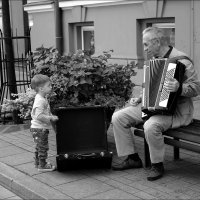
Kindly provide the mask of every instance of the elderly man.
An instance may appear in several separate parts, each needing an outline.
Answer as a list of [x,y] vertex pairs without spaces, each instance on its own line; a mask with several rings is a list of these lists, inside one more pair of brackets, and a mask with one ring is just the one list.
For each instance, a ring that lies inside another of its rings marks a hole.
[[[181,89],[181,94],[178,98],[177,106],[173,115],[163,115],[157,114],[150,117],[145,122],[141,116],[141,97],[130,99],[130,106],[122,109],[113,114],[112,119],[113,128],[117,151],[118,156],[128,156],[120,165],[113,166],[113,170],[123,170],[133,168],[138,168],[142,167],[142,162],[137,152],[133,137],[132,136],[131,128],[143,122],[145,137],[149,147],[150,157],[152,165],[150,172],[147,178],[150,181],[158,179],[162,177],[164,173],[164,168],[163,164],[165,148],[164,145],[164,139],[162,133],[170,128],[175,128],[187,125],[191,123],[193,116],[193,105],[192,98],[200,94],[200,83],[198,79],[193,65],[190,60],[186,59],[179,60],[185,65],[185,71],[182,85],[174,78],[165,83],[165,88],[170,92],[175,92],[179,89]],[[143,31],[143,40],[144,50],[147,54],[148,58],[171,58],[185,55],[183,52],[179,51],[173,47],[168,45],[165,35],[162,29],[150,27]]]

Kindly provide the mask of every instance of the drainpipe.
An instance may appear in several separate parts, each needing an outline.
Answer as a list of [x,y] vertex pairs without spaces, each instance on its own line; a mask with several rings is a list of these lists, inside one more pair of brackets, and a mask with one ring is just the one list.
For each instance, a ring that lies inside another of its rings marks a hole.
[[191,58],[194,59],[194,0],[189,1],[191,2],[191,12],[190,10],[191,14],[191,17],[190,20],[191,18],[190,23],[190,46]]
[[[24,36],[30,36],[29,24],[28,13],[28,12],[23,10],[24,27]],[[30,53],[31,50],[29,44],[29,39],[24,38],[26,39],[24,39],[25,45],[25,56]],[[22,2],[23,6],[27,4],[27,0],[22,0]]]
[[59,7],[59,0],[54,0],[54,9],[55,25],[55,29],[56,43],[56,47],[58,51],[62,56],[63,53],[63,38],[62,23],[62,11]]
[[[10,95],[10,99],[16,99],[11,94],[17,94],[17,89],[15,71],[14,56],[12,38],[12,34],[10,16],[10,5],[8,0],[7,1],[3,0],[5,1],[2,1],[2,14],[3,30],[5,49],[6,59],[4,62],[4,63],[6,67],[6,74],[7,80],[5,79],[4,81],[7,81],[7,85],[9,89]],[[21,123],[21,120],[19,119],[18,112],[14,110],[12,114],[13,120],[15,124]],[[4,82],[5,84],[6,87],[6,83]]]
[[[16,80],[15,71],[14,60],[14,56],[12,38],[11,23],[10,18],[10,14],[9,5],[10,7],[9,1],[2,1],[2,17],[4,38],[5,50],[6,58],[7,56],[6,69],[7,75],[10,94],[12,93],[16,94],[17,93]],[[10,98],[13,99],[15,98],[11,96]]]

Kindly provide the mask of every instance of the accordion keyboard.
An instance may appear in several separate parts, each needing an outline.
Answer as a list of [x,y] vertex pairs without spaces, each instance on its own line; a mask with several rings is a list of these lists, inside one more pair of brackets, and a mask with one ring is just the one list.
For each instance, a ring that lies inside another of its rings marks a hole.
[[[170,93],[171,92],[167,91],[163,83],[163,85],[160,98],[159,105],[159,106],[163,107],[167,107],[167,105]],[[174,76],[176,68],[176,64],[173,63],[169,63],[166,73],[164,81],[164,83],[168,81],[170,78],[174,78]]]

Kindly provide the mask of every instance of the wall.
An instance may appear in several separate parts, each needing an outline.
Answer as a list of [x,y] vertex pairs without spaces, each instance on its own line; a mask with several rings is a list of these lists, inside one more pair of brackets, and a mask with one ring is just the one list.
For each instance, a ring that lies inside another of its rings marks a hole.
[[[182,0],[177,1],[165,0],[148,0],[135,3],[132,1],[126,1],[130,4],[89,7],[82,7],[78,6],[66,9],[63,10],[64,53],[68,53],[72,49],[73,41],[73,37],[69,39],[69,34],[72,35],[73,30],[68,28],[70,23],[87,22],[93,21],[95,29],[95,50],[97,55],[103,51],[113,49],[114,51],[112,55],[113,59],[112,62],[126,63],[133,59],[137,59],[139,55],[136,49],[141,48],[142,44],[138,36],[140,33],[138,28],[137,19],[146,19],[168,17],[174,17],[176,26],[175,37],[175,46],[180,50],[185,52],[193,58],[196,69],[200,75],[200,59],[199,55],[200,47],[200,28],[198,20],[200,16],[200,1],[192,0],[188,1]],[[31,32],[32,42],[32,49],[42,45],[49,47],[50,46],[55,46],[54,13],[52,12],[45,12],[41,13],[34,13],[34,25]],[[142,83],[142,70],[138,70],[138,75],[134,79],[136,83]]]
[[[195,68],[197,68],[196,63],[200,62],[198,55],[196,55],[200,48],[199,43],[199,39],[200,31],[198,27],[197,21],[199,13],[200,4],[199,1],[194,1],[194,17],[192,14],[191,1],[165,1],[155,1],[146,1],[134,4],[122,5],[115,5],[95,7],[89,7],[86,12],[85,21],[94,21],[95,33],[95,48],[96,54],[100,54],[102,51],[111,49],[115,50],[111,57],[115,58],[113,62],[122,62],[123,58],[128,58],[128,61],[138,58],[137,48],[142,46],[142,43],[137,41],[137,19],[146,19],[166,17],[175,17],[176,30],[175,35],[175,40],[176,48],[185,52],[195,60]],[[68,23],[73,23],[80,22],[82,18],[80,17],[81,8],[72,8],[72,10],[65,10],[63,15],[64,23],[64,30],[65,36],[68,36]],[[140,83],[142,80],[142,74],[141,70],[138,70],[138,75],[134,82]],[[65,51],[69,52],[69,38],[64,40],[65,46]],[[193,34],[194,28],[195,26],[195,31],[198,36],[194,38],[196,42],[193,42]],[[194,18],[194,27],[192,26],[192,18]],[[196,70],[200,73],[199,69]]]
[[[142,5],[138,4],[108,6],[87,8],[87,15],[85,16],[86,22],[93,21],[95,30],[95,55],[103,54],[101,53],[104,51],[113,49],[115,51],[111,54],[113,59],[109,62],[118,63],[126,63],[137,59],[137,49],[136,32],[137,34],[136,27],[136,17],[142,17]],[[71,10],[65,10],[63,14],[64,34],[66,36],[68,36],[70,31],[67,24],[70,23],[74,23],[81,22],[81,15],[80,17],[81,8],[76,7]],[[69,52],[70,47],[69,46],[70,42],[68,37],[64,37],[65,53]],[[135,76],[133,79],[134,82],[140,84],[142,77],[142,72],[140,69],[138,72],[137,79]]]
[[175,31],[175,46],[182,51],[190,55],[190,12],[191,14],[190,5],[190,1],[184,1],[180,4],[176,2],[178,1],[170,1],[166,4],[163,17],[174,16],[175,18],[175,26],[176,24]]
[[[142,7],[138,4],[132,4],[130,5],[119,5],[104,7],[106,6],[100,7],[93,7],[87,9],[86,21],[93,21],[95,29],[95,50],[96,54],[99,54],[106,50],[114,49],[113,57],[120,58],[124,58],[137,59],[136,46],[136,22],[135,18],[138,16],[143,16],[139,13],[142,13]],[[73,23],[80,22],[80,18],[77,19],[77,13],[73,12],[73,10],[66,10],[63,15],[64,23],[64,35],[67,35],[68,31],[67,23]],[[65,42],[66,50],[65,48],[66,53],[69,49],[69,40],[67,38]],[[76,7],[72,9],[77,9]]]
[[200,28],[199,24],[200,10],[200,1],[192,0],[190,1],[182,1],[182,3],[178,3],[178,1],[168,1],[166,5],[163,17],[171,16],[175,16],[176,31],[175,34],[175,47],[182,51],[186,53],[193,59],[195,68],[198,74],[198,75],[200,79],[200,59],[199,55],[200,47]]
[[52,47],[52,46],[55,47],[55,26],[54,17],[54,13],[50,11],[46,11],[48,12],[44,12],[32,13],[33,18],[33,22],[34,24],[31,29],[31,38],[32,50],[34,50],[37,48],[42,46],[42,45],[47,48]]
[[[23,12],[22,1],[11,1],[9,2],[10,14],[10,19],[12,30],[11,28],[13,36],[24,36],[24,23]],[[25,54],[25,44],[24,39],[20,39],[16,40],[13,40],[13,46],[14,56],[17,57]]]
[[200,2],[198,1],[194,1],[194,4],[192,8],[194,9],[193,14],[194,15],[193,20],[193,30],[194,30],[191,37],[192,37],[192,41],[190,41],[194,43],[193,44],[191,51],[192,49],[194,57],[193,55],[196,70],[198,71],[199,79],[200,77],[200,21],[199,23],[200,15]]

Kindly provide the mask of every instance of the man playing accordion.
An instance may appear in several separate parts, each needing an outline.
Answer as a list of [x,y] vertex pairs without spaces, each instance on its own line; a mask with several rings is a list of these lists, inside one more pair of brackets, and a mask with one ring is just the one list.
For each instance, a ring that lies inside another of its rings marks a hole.
[[[164,173],[164,167],[163,165],[165,149],[163,134],[161,133],[171,128],[176,128],[190,124],[193,118],[193,103],[192,98],[200,94],[200,82],[197,77],[193,64],[189,59],[183,59],[179,61],[185,66],[185,70],[182,85],[173,77],[164,83],[165,89],[170,92],[175,92],[181,89],[181,93],[177,100],[177,104],[174,113],[166,115],[164,114],[158,114],[152,115],[143,121],[141,107],[142,96],[130,99],[130,106],[124,108],[114,113],[112,117],[113,130],[118,156],[128,156],[121,164],[113,166],[113,170],[123,170],[133,168],[140,168],[143,166],[140,158],[137,152],[133,136],[132,137],[131,127],[143,123],[145,137],[149,147],[150,157],[152,165],[149,175],[147,176],[147,180],[151,181],[156,180],[162,177]],[[169,46],[163,30],[155,27],[148,27],[143,32],[143,40],[144,50],[147,54],[147,58],[173,58],[179,56],[187,55],[171,46]]]

